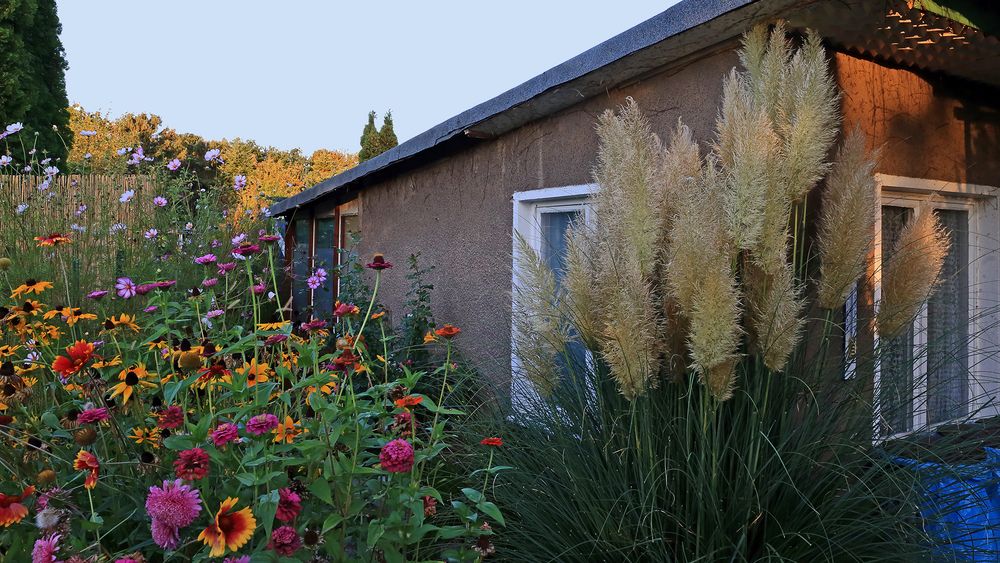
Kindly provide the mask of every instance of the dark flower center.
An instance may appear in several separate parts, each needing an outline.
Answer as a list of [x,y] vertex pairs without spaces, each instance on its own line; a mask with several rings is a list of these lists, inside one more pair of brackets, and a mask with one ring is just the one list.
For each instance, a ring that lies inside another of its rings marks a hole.
[[138,375],[133,371],[129,371],[126,375],[125,382],[127,386],[133,386],[137,384],[139,380]]

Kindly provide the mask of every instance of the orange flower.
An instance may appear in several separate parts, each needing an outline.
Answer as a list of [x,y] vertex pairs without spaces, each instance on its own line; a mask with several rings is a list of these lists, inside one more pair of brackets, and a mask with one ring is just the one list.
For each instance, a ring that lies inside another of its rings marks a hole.
[[297,436],[306,431],[298,426],[300,423],[294,421],[290,416],[286,416],[285,421],[277,426],[273,431],[275,435],[273,441],[279,443],[283,441],[287,443],[292,443]]
[[33,294],[40,294],[47,289],[52,288],[53,284],[47,281],[38,281],[30,279],[23,284],[14,289],[11,295],[11,299],[19,299],[22,295]]
[[155,388],[157,385],[155,381],[159,376],[155,373],[150,374],[143,364],[136,364],[122,370],[119,375],[119,383],[111,387],[112,392],[109,398],[113,398],[121,395],[123,404],[127,404],[131,397],[134,395],[138,397],[140,392],[145,388]]
[[90,361],[94,353],[94,348],[93,344],[82,340],[78,340],[73,344],[65,348],[68,356],[57,356],[51,368],[65,378],[78,372]]
[[404,397],[396,400],[394,403],[397,408],[407,409],[414,406],[419,405],[423,399],[423,395],[408,395]]
[[481,440],[480,444],[482,445],[494,447],[499,447],[503,445],[502,439],[498,437],[488,437]]
[[76,456],[74,463],[74,469],[81,471],[89,471],[84,483],[85,489],[93,489],[96,485],[100,467],[99,461],[95,455],[84,450],[80,450]]
[[33,238],[38,242],[38,247],[55,246],[71,242],[69,236],[58,233],[53,233],[47,236],[41,236]]
[[236,373],[246,377],[246,385],[248,388],[253,387],[257,384],[267,382],[272,371],[270,367],[267,363],[258,363],[256,358],[252,358],[250,363],[246,363],[242,366],[235,369]]
[[386,314],[385,311],[379,311],[379,312],[372,314],[371,317],[372,320],[376,320],[382,317]]
[[435,333],[438,336],[447,339],[451,339],[462,331],[460,329],[450,324],[446,324],[441,328],[436,330]]
[[437,339],[432,331],[428,331],[424,336],[423,338],[423,342],[424,344],[428,344],[432,343]]
[[232,510],[238,502],[237,498],[230,497],[221,503],[220,508],[211,524],[199,534],[198,539],[211,547],[210,556],[215,557],[223,556],[227,549],[236,551],[250,540],[256,527],[256,521],[249,506],[233,513]]
[[33,494],[35,490],[34,486],[29,486],[24,489],[20,495],[7,495],[0,492],[0,526],[6,527],[18,523],[26,517],[28,513],[28,509],[21,503],[24,499]]

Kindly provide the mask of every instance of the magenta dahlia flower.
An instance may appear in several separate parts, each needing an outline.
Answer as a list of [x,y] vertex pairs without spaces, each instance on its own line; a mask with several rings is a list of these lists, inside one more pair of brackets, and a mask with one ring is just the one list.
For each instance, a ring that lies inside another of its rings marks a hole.
[[289,488],[281,488],[279,491],[279,501],[275,516],[279,521],[288,522],[295,519],[302,510],[301,499],[299,495]]
[[173,481],[164,480],[162,488],[154,486],[150,487],[146,502],[147,513],[152,519],[151,529],[154,541],[161,547],[167,549],[175,549],[179,543],[179,535],[178,530],[189,525],[194,521],[201,510],[201,501],[199,491],[177,479]]
[[397,439],[389,442],[381,449],[379,456],[382,468],[387,471],[393,473],[405,473],[411,470],[414,463],[414,451],[412,445],[404,439]]
[[32,563],[57,563],[56,553],[59,551],[58,543],[61,537],[61,534],[54,534],[47,537],[36,540],[32,552]]
[[301,546],[301,541],[295,529],[289,526],[281,526],[273,531],[271,537],[268,547],[280,555],[286,556],[292,556]]

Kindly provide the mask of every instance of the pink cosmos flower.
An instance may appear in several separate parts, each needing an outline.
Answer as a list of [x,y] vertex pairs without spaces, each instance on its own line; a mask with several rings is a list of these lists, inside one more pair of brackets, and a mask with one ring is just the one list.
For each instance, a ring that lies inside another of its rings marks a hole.
[[77,417],[77,422],[81,424],[94,424],[108,420],[109,416],[107,408],[93,408],[82,411]]
[[218,284],[218,278],[208,278],[203,281],[202,284],[205,287],[212,287]]
[[153,200],[153,204],[158,207],[165,207],[168,203],[168,202],[164,197],[160,196],[156,196]]
[[151,228],[144,232],[144,236],[145,238],[150,240],[155,239],[158,235],[158,230],[154,228]]
[[396,439],[387,443],[380,451],[379,458],[382,468],[387,471],[393,473],[405,473],[410,471],[414,463],[414,451],[412,445],[404,439]]
[[288,522],[293,520],[298,516],[302,509],[300,496],[289,488],[281,488],[279,491],[279,501],[275,516],[280,522]]
[[58,534],[54,534],[47,537],[36,540],[32,552],[32,563],[59,563],[55,555],[59,550],[58,543],[62,535]]
[[94,300],[98,300],[110,293],[106,290],[96,290],[87,294],[87,298]]
[[322,282],[317,276],[314,275],[309,277],[306,281],[309,288],[315,290],[321,286]]
[[205,254],[194,259],[194,262],[201,265],[206,265],[215,263],[217,261],[217,257],[213,254]]
[[206,313],[206,317],[210,319],[211,319],[224,315],[225,311],[220,309],[214,309],[216,310],[211,310]]
[[116,280],[115,288],[118,296],[124,299],[128,299],[136,295],[136,285],[129,277],[121,277]]
[[221,150],[217,148],[215,149],[211,149],[206,152],[203,159],[207,162],[222,162],[220,156]]
[[231,239],[231,242],[234,247],[242,244],[247,238],[247,233],[240,233]]
[[245,175],[238,175],[234,177],[234,191],[240,191],[245,187],[247,183],[247,179]]
[[295,529],[289,526],[281,526],[273,531],[267,547],[279,554],[287,557],[293,555],[301,546],[301,541]]
[[150,487],[146,502],[146,511],[152,519],[152,532],[154,540],[160,547],[167,549],[175,549],[179,543],[179,537],[178,530],[191,524],[196,518],[201,510],[201,500],[199,491],[177,479],[173,481],[164,480],[162,488],[154,486]]
[[246,425],[246,431],[255,436],[259,436],[269,432],[278,426],[279,422],[277,417],[273,414],[265,413],[250,418]]
[[210,437],[214,445],[220,448],[239,439],[238,430],[237,425],[230,423],[222,423],[210,433]]
[[142,309],[146,313],[150,313],[154,312],[158,310],[158,306],[152,305]]
[[174,171],[178,170],[181,166],[181,162],[179,159],[175,158],[169,162],[166,166],[170,171]]

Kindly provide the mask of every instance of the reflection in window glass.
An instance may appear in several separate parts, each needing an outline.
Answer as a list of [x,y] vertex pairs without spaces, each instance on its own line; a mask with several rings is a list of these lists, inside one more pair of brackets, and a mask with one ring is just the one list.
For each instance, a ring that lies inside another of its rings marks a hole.
[[295,313],[304,316],[310,304],[310,291],[305,280],[310,276],[310,257],[311,219],[296,219],[292,227],[295,242],[292,259],[292,306]]
[[[540,256],[545,264],[553,271],[557,283],[561,284],[565,276],[565,268],[567,248],[566,237],[569,228],[583,217],[582,210],[576,209],[567,211],[542,211],[540,219],[541,238],[540,243]],[[586,348],[574,335],[566,350],[566,357],[560,358],[559,361],[564,377],[569,377],[574,373],[582,373],[586,368]],[[567,362],[571,362],[572,370],[568,367]]]
[[336,220],[332,218],[320,218],[315,220],[315,242],[313,267],[314,271],[321,268],[327,272],[327,277],[321,285],[313,290],[313,315],[318,318],[331,318],[335,299],[334,288],[334,271],[336,255]]
[[[912,323],[908,328],[892,338],[886,338],[882,340],[879,402],[884,426],[883,433],[887,435],[912,430],[913,414],[913,376],[914,358],[913,353],[914,333]],[[903,228],[912,214],[912,210],[904,207],[882,206],[882,271],[893,257],[892,252]]]

